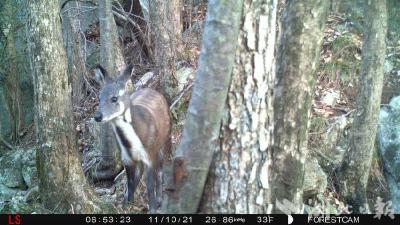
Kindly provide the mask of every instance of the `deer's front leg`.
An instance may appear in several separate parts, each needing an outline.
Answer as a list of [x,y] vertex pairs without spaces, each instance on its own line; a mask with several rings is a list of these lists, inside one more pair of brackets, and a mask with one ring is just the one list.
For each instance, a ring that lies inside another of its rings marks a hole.
[[131,164],[127,165],[125,165],[126,175],[127,173],[127,189],[125,193],[125,202],[133,202],[134,198],[134,194],[138,184],[139,184],[143,171],[143,167],[141,163],[133,162]]

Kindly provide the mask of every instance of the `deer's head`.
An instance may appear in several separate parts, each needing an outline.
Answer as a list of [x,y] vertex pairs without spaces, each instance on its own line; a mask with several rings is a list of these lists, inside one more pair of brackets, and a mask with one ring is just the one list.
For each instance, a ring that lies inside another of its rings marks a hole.
[[110,77],[107,71],[99,65],[95,67],[96,75],[96,80],[100,83],[101,89],[99,99],[99,106],[97,111],[94,117],[95,121],[100,122],[105,122],[110,121],[123,114],[129,105],[130,103],[130,91],[132,83],[130,78],[133,68],[132,64],[126,67],[122,74],[114,79]]

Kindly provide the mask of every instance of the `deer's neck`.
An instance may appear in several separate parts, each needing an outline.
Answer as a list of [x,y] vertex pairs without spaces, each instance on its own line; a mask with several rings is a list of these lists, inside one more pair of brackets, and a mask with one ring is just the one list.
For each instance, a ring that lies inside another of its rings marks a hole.
[[121,155],[124,165],[130,165],[134,161],[141,161],[147,165],[150,165],[150,161],[147,152],[142,143],[142,142],[136,133],[132,124],[131,110],[128,108],[122,115],[116,118],[113,122],[113,128],[121,151]]

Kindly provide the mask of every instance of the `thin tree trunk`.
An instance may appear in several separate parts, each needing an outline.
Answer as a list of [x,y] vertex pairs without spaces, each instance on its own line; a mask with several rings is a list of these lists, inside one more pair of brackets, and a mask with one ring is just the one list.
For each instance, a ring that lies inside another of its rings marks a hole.
[[58,1],[48,0],[30,1],[29,6],[30,40],[31,50],[30,48],[35,95],[35,102],[36,110],[35,114],[36,132],[38,146],[37,157],[37,163],[40,197],[44,206],[54,212],[93,213],[116,211],[113,206],[102,202],[96,197],[90,187],[86,182],[80,163],[79,155],[77,151],[72,116],[71,86],[67,75],[66,54],[63,47],[60,20],[60,6]]
[[111,76],[116,76],[124,69],[125,65],[122,52],[118,38],[118,34],[116,24],[112,12],[112,0],[104,0],[99,2],[99,7],[100,33],[100,64],[109,72]]
[[65,28],[66,27],[64,35],[66,43],[65,44],[67,52],[68,62],[68,69],[72,82],[72,97],[73,105],[77,105],[81,100],[83,96],[83,92],[84,86],[83,77],[86,72],[85,58],[83,54],[82,39],[83,31],[80,30],[80,23],[79,18],[81,11],[81,3],[77,1],[69,1],[64,5],[63,9],[63,19],[66,24]]
[[272,143],[273,113],[272,98],[273,83],[275,76],[275,59],[274,55],[276,26],[277,0],[257,0],[255,1],[244,1],[238,45],[227,102],[229,112],[223,123],[221,130],[221,149],[215,153],[212,167],[209,174],[203,200],[203,211],[209,213],[267,213],[270,189],[268,180],[270,163],[269,151]]
[[357,95],[356,103],[357,107],[352,128],[350,142],[350,147],[345,154],[343,162],[339,171],[339,191],[341,195],[352,208],[350,209],[356,213],[368,212],[369,208],[367,203],[366,190],[372,158],[377,127],[383,83],[385,54],[386,48],[385,40],[387,27],[387,16],[386,1],[365,1],[365,27],[364,40],[362,52],[363,61],[361,69],[360,84],[360,89]]
[[232,72],[232,68],[234,61],[234,57],[238,35],[243,2],[239,0],[223,1],[209,0],[208,11],[203,39],[203,46],[200,58],[198,71],[188,111],[182,138],[173,160],[173,174],[174,186],[167,188],[167,194],[166,199],[163,203],[162,212],[169,213],[193,213],[197,212],[201,198],[203,194],[203,190],[215,149],[218,148],[218,142],[220,126]]
[[[304,173],[305,159],[307,152],[307,142],[308,138],[307,127],[311,106],[313,91],[323,35],[323,31],[329,5],[329,1],[323,0],[305,0],[303,1],[289,1],[286,9],[285,16],[282,26],[282,36],[280,40],[279,54],[277,64],[277,81],[275,89],[274,110],[275,123],[274,136],[274,144],[272,153],[271,182],[272,187],[271,200],[274,205],[273,212],[276,213],[302,213],[303,207],[302,190],[304,178]],[[287,206],[286,201],[290,202],[292,207],[287,207],[291,210],[288,212],[286,208],[279,207],[279,202]]]
[[15,26],[16,20],[15,15],[16,11],[13,5],[14,4],[11,0],[4,1],[3,16],[4,24],[8,29],[3,30],[9,32],[4,33],[6,41],[5,45],[8,62],[7,60],[8,67],[4,69],[6,69],[6,77],[4,86],[5,88],[4,96],[6,101],[6,107],[8,110],[10,116],[11,130],[11,140],[16,142],[19,137],[19,131],[23,125],[24,118],[23,114],[23,110],[21,109],[22,95],[21,91],[19,75],[17,71],[17,56],[15,43],[14,32],[16,32]]
[[[99,1],[100,38],[100,64],[108,71],[111,76],[116,76],[124,69],[125,65],[122,53],[118,39],[117,29],[112,12],[112,0]],[[114,178],[122,168],[120,157],[120,153],[117,145],[115,137],[110,124],[100,124],[100,134],[97,138],[97,145],[102,153],[102,159],[98,166],[94,167],[93,178],[97,180],[110,179]]]
[[168,1],[160,0],[150,0],[150,19],[152,24],[151,33],[154,44],[154,50],[155,62],[159,69],[161,76],[160,84],[162,93],[163,93],[169,102],[171,102],[172,98],[176,96],[178,83],[175,77],[176,71],[177,56],[182,51],[181,34],[182,30],[181,15],[180,16],[181,8],[181,0],[172,0]]

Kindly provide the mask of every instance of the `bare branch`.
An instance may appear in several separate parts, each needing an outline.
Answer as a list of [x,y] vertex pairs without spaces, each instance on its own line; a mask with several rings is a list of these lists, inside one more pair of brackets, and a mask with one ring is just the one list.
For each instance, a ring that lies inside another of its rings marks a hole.
[[115,10],[112,11],[114,15],[117,19],[124,20],[122,21],[128,22],[137,30],[138,34],[138,39],[142,40],[143,44],[143,50],[148,53],[149,58],[153,58],[153,53],[151,49],[150,45],[148,42],[145,34],[141,28],[138,23],[137,23],[129,17],[129,14],[124,11],[119,9],[114,6],[113,7]]
[[174,100],[170,107],[170,110],[172,110],[175,106],[186,93],[192,88],[193,84],[194,83],[190,83],[185,89],[183,89],[179,96]]

